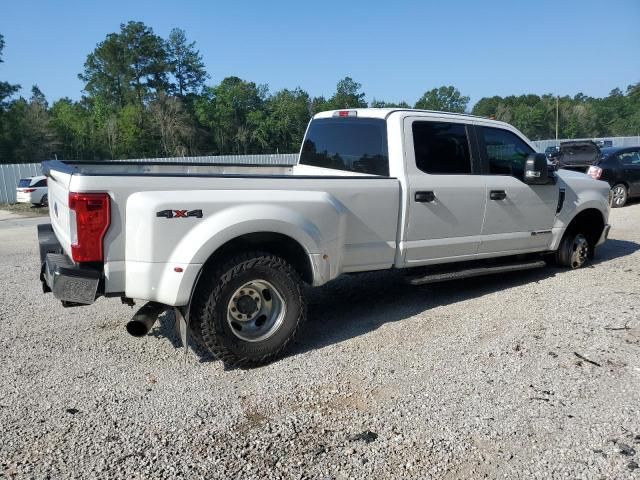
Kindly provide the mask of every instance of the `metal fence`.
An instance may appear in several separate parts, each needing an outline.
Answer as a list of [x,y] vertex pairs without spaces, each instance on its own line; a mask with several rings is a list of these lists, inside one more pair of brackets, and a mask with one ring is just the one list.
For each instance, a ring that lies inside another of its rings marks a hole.
[[[156,163],[167,163],[172,162],[195,163],[239,164],[270,165],[292,165],[297,162],[298,154],[275,154],[271,155],[236,155],[214,156],[186,157],[162,158],[137,159],[115,160],[116,161],[130,161]],[[42,174],[40,163],[32,163],[30,164],[0,164],[0,203],[15,203],[16,199],[16,189],[19,179],[34,176]]]
[[16,200],[16,189],[19,179],[32,176],[41,175],[41,164],[0,164],[0,203],[14,203]]
[[628,137],[613,137],[591,138],[573,139],[543,140],[533,141],[531,142],[540,153],[544,152],[547,147],[558,146],[561,142],[573,140],[582,140],[605,141],[611,141],[613,147],[623,147],[640,146],[640,136],[632,136]]

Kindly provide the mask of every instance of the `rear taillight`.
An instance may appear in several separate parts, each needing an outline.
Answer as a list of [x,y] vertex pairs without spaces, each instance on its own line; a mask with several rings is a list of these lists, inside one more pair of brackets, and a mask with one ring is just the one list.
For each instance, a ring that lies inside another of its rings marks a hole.
[[603,170],[602,168],[595,166],[590,166],[587,175],[597,180],[601,178]]
[[36,191],[36,189],[34,188],[26,188],[28,189],[23,189],[22,192],[25,193],[31,193]]
[[110,200],[107,193],[78,193],[70,192],[69,197],[69,208],[71,212],[71,245],[72,257],[75,262],[98,262],[103,261],[103,239],[110,223]]

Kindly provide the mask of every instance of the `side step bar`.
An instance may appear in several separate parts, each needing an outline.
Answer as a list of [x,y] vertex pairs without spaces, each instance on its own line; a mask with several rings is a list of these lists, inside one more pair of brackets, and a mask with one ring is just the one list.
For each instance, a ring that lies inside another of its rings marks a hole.
[[532,269],[542,267],[546,265],[545,260],[527,261],[526,262],[505,264],[492,266],[478,267],[468,267],[455,270],[430,273],[424,276],[412,277],[407,277],[407,282],[412,285],[420,285],[447,281],[493,274],[505,273],[515,271]]

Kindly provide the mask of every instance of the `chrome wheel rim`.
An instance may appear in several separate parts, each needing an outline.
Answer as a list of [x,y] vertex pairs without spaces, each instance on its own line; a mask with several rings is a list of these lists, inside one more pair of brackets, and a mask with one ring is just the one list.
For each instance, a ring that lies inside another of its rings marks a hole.
[[283,322],[286,312],[286,306],[282,294],[269,282],[262,279],[257,279],[245,283],[231,295],[227,308],[227,322],[234,335],[241,340],[249,342],[255,342],[267,339],[277,331]]
[[578,268],[584,264],[588,256],[589,250],[589,245],[587,239],[581,234],[576,235],[572,244],[571,263],[571,268]]
[[625,187],[621,185],[618,185],[613,188],[613,203],[616,205],[622,205],[624,202],[626,198],[626,192]]

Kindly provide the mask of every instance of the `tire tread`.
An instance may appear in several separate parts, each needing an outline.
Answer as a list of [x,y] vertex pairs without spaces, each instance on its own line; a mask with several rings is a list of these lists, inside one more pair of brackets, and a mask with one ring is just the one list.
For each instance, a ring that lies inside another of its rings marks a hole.
[[[194,338],[208,349],[215,357],[223,362],[227,368],[247,368],[262,365],[270,362],[281,355],[295,338],[300,326],[306,318],[306,310],[301,278],[293,267],[280,257],[269,253],[257,251],[250,251],[236,256],[216,267],[209,268],[203,273],[194,297],[194,314],[190,320]],[[245,271],[250,270],[257,266],[264,267],[278,270],[283,273],[295,284],[301,312],[297,319],[295,326],[286,338],[276,350],[259,357],[253,357],[239,356],[224,345],[220,333],[215,330],[215,312],[224,288],[233,278]],[[212,289],[205,286],[215,285]]]

